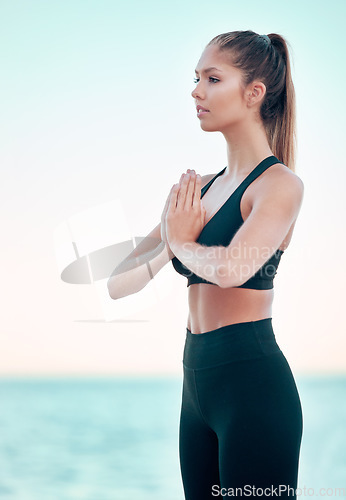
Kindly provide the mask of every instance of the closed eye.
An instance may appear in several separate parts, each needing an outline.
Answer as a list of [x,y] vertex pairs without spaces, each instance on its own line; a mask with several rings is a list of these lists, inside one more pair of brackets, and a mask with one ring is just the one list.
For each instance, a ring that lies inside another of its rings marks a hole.
[[[215,83],[219,81],[218,79],[211,77],[209,77],[209,80],[213,82],[211,83]],[[196,85],[199,81],[199,78],[194,78],[194,82]]]

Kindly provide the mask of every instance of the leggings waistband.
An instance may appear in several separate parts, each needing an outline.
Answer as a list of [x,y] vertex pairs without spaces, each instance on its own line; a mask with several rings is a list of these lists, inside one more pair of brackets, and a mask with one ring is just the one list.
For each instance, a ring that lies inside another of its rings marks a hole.
[[271,354],[281,352],[275,337],[272,325],[272,317],[259,320],[230,324],[210,331],[199,334],[194,334],[186,327],[186,336],[184,349],[183,362],[184,367],[192,369],[200,369],[207,368],[227,363],[250,359],[256,359]]

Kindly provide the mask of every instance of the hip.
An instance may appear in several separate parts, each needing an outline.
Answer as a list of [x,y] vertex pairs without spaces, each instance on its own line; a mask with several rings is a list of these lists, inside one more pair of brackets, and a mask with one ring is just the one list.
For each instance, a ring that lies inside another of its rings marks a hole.
[[183,357],[183,363],[186,368],[198,370],[229,363],[260,358],[272,354],[283,354],[277,343],[272,324],[272,318],[269,317],[261,320],[241,322],[223,326],[203,333],[195,334],[187,327],[185,341]]
[[206,422],[215,429],[219,429],[220,422],[243,420],[249,418],[257,420],[261,426],[266,425],[284,425],[288,428],[294,427],[294,433],[299,429],[300,435],[302,430],[302,409],[299,395],[295,380],[287,359],[277,343],[272,325],[272,318],[266,318],[261,320],[245,322],[228,325],[200,334],[193,334],[187,327],[183,358],[184,379],[183,384],[183,408],[189,407],[195,397]]

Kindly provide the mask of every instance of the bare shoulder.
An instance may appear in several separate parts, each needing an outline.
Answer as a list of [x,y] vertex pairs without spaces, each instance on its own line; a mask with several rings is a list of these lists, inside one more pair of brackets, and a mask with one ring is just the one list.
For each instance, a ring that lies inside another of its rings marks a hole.
[[282,195],[286,192],[289,196],[293,195],[299,199],[303,197],[304,193],[304,184],[301,178],[284,164],[278,163],[267,169],[264,173],[261,185],[259,190],[266,195],[270,192],[275,193],[278,195]]
[[289,182],[296,183],[297,186],[301,185],[302,186],[303,186],[303,182],[299,176],[289,168],[285,165],[281,163],[278,163],[272,166],[275,168],[271,168],[267,169],[267,172],[272,174],[272,178],[275,179],[273,178],[279,179],[279,178],[287,180]]
[[256,191],[253,197],[253,206],[259,210],[266,210],[294,215],[294,219],[297,217],[301,207],[304,195],[304,184],[301,178],[294,172],[285,165],[278,163],[267,169],[262,177],[261,181],[257,186]]

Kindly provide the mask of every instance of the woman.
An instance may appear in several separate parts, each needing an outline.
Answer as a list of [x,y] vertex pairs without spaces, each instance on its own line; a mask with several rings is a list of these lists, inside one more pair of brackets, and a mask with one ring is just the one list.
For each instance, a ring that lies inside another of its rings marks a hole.
[[273,282],[282,254],[289,244],[303,198],[303,181],[294,173],[295,97],[286,42],[279,34],[259,35],[251,31],[235,31],[217,36],[210,41],[203,52],[196,68],[196,87],[192,93],[201,127],[205,131],[219,131],[224,135],[227,146],[228,165],[216,174],[200,176],[189,169],[172,188],[161,216],[161,222],[115,271],[107,284],[111,297],[116,298],[138,291],[171,259],[175,269],[187,278],[189,309],[183,360],[184,373],[179,444],[181,471],[186,500],[202,500],[232,496],[296,498],[299,456],[303,425],[301,404],[293,375],[286,359],[276,341],[272,325]]

